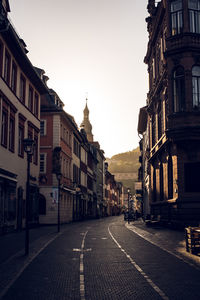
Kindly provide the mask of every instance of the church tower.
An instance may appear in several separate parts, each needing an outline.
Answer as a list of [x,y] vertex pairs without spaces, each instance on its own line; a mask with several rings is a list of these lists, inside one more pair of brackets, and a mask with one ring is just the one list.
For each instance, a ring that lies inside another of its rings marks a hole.
[[87,138],[89,142],[93,142],[92,126],[89,120],[89,110],[87,104],[88,99],[86,97],[86,104],[85,108],[83,112],[84,114],[84,118],[80,126],[80,127],[84,129],[87,135]]

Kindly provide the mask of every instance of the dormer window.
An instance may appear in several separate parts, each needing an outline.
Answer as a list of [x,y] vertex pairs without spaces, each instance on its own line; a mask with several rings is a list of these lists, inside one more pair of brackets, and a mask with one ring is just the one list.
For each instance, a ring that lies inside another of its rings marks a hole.
[[195,33],[200,33],[200,0],[189,0],[188,4],[189,12],[190,28],[190,32]]
[[182,0],[176,0],[171,2],[170,10],[171,12],[171,29],[172,35],[176,35],[181,33],[183,30],[183,15]]

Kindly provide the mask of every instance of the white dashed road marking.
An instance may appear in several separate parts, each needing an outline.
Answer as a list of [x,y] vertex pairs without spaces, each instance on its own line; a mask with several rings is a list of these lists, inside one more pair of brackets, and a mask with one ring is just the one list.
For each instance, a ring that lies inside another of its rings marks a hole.
[[[83,261],[84,255],[84,250],[85,252],[84,248],[86,235],[87,235],[88,231],[87,231],[83,234],[83,238],[80,251],[81,252],[80,255],[80,292],[81,300],[85,300],[85,292],[84,275],[84,265]],[[87,250],[89,250],[88,248]]]
[[118,247],[126,256],[134,267],[135,267],[151,286],[161,297],[164,300],[169,300],[169,299],[162,290],[158,287],[140,267],[131,257],[121,246],[114,237],[111,232],[108,226],[108,231],[111,237]]

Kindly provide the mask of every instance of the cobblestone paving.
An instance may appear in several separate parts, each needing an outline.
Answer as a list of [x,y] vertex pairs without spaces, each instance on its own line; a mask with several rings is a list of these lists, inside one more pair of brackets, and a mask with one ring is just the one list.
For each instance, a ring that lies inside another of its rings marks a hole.
[[[29,258],[24,256],[23,241],[23,235],[11,235],[0,238],[2,252],[0,254],[0,299],[5,300],[58,300],[130,300],[168,299],[177,300],[200,300],[200,295],[199,285],[200,273],[197,260],[196,268],[185,262],[161,248],[165,247],[176,254],[177,250],[172,241],[179,244],[183,239],[182,233],[163,229],[146,229],[140,221],[129,224],[134,230],[129,230],[125,225],[122,216],[70,224],[61,227],[61,233],[57,235],[56,228],[38,229],[32,232]],[[83,267],[84,281],[84,293],[81,293],[80,280],[80,271]],[[83,266],[79,266],[82,255]],[[160,289],[162,293],[158,293],[156,288]],[[83,235],[85,238],[83,246]]]

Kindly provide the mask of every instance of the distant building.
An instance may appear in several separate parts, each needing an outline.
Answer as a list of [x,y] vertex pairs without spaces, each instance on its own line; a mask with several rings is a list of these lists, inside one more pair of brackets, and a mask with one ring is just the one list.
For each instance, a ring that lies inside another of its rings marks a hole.
[[200,162],[200,59],[199,50],[200,52],[200,9],[198,0],[177,0],[169,1],[163,0],[156,3],[154,0],[148,0],[148,7],[149,16],[146,20],[148,25],[149,39],[147,52],[145,58],[145,62],[148,66],[149,78],[149,91],[147,101],[149,140],[149,157],[147,158],[150,165],[150,189],[149,193],[151,210],[151,214],[156,216],[160,215],[163,221],[187,225],[188,224],[198,224],[200,220],[200,186],[199,182]]
[[100,146],[98,142],[93,142],[92,145],[96,148],[97,158],[96,184],[97,202],[97,212],[96,210],[97,217],[101,217],[104,216],[105,207],[104,206],[104,179],[105,175],[104,170],[104,164],[105,160],[104,151],[100,149]]
[[[148,160],[149,158],[149,126],[147,126],[149,118],[147,110],[147,106],[145,106],[140,109],[138,121],[138,133],[141,138],[140,143],[140,153],[139,161],[141,165],[138,171],[138,181],[142,183],[141,190],[141,194],[140,191],[142,202],[141,212],[143,217],[146,218],[150,215],[150,196],[149,192],[150,186],[150,165]],[[138,194],[137,191],[139,190],[136,185],[135,190],[136,190],[136,194]]]
[[124,180],[136,180],[137,178],[137,173],[119,173],[113,172],[114,176],[115,174],[115,178],[117,181]]
[[124,188],[122,183],[116,181],[114,175],[109,172],[108,168],[108,164],[106,161],[105,166],[105,194],[104,198],[105,204],[105,212],[107,216],[118,215],[122,212],[125,204],[124,201]]

